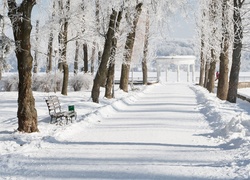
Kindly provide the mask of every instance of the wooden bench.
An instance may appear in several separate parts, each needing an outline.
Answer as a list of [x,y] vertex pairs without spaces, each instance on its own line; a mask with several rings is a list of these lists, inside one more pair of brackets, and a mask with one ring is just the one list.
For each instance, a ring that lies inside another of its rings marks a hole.
[[61,106],[59,100],[57,96],[53,95],[54,96],[49,96],[49,97],[45,99],[49,112],[50,117],[51,117],[50,123],[54,122],[53,121],[53,119],[57,123],[59,118],[62,122],[63,119],[66,119],[66,123],[68,123],[69,119],[72,123],[72,119],[74,116],[76,120],[77,114],[76,112],[73,107],[73,110],[71,105],[71,111],[63,111],[61,110]]

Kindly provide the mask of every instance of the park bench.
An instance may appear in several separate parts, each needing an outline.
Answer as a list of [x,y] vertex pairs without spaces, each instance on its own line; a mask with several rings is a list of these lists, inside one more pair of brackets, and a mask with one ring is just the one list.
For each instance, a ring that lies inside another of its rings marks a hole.
[[61,121],[61,123],[64,118],[66,121],[67,124],[69,120],[72,122],[72,119],[74,116],[76,120],[77,115],[76,110],[75,112],[74,106],[68,106],[68,111],[63,111],[61,110],[61,106],[59,100],[57,96],[53,95],[54,96],[48,96],[48,98],[45,98],[46,103],[49,111],[49,114],[51,118],[50,123],[57,122],[59,118]]

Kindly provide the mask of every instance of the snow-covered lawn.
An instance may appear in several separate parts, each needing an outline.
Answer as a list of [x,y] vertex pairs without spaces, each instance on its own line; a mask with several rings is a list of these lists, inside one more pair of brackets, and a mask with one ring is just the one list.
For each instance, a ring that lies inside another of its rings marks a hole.
[[250,144],[249,140],[250,130],[250,107],[248,103],[239,100],[237,104],[231,104],[225,101],[218,100],[214,94],[210,94],[201,87],[186,83],[161,83],[148,86],[139,86],[136,91],[130,91],[129,95],[116,89],[116,99],[112,100],[101,99],[101,103],[97,104],[90,102],[90,91],[70,92],[68,96],[63,96],[57,93],[63,107],[66,111],[68,105],[74,105],[79,118],[71,124],[63,125],[49,124],[50,119],[44,98],[49,95],[48,93],[34,92],[39,121],[39,133],[23,134],[15,131],[17,124],[16,112],[17,108],[17,92],[0,92],[0,107],[1,111],[0,122],[0,179],[6,180],[41,179],[142,179],[196,180],[215,179],[250,179]]

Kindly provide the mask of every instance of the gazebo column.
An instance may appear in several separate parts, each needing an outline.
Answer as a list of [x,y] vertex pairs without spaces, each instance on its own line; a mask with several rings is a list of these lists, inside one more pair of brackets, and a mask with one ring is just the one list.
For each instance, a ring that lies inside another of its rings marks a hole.
[[157,80],[159,83],[160,79],[160,75],[161,71],[160,66],[157,62]]
[[192,64],[192,81],[195,82],[195,64]]
[[180,82],[180,67],[178,63],[177,66],[177,82]]
[[187,82],[189,82],[190,78],[190,65],[188,63],[187,68]]

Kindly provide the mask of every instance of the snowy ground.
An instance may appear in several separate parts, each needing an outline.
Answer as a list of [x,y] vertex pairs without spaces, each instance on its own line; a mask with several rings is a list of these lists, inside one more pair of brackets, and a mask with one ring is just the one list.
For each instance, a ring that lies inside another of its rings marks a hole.
[[[16,112],[17,108],[17,92],[0,92],[0,107],[1,111],[0,122],[0,179],[6,180],[43,179],[144,179],[194,180],[219,179],[223,180],[232,179],[250,179],[250,143],[249,139],[250,133],[250,112],[249,103],[239,100],[237,104],[232,104],[217,99],[214,94],[210,94],[205,90],[190,83],[171,83],[156,84],[149,86],[139,86],[138,89],[127,94],[116,89],[116,99],[109,101],[102,98],[100,104],[92,103],[89,98],[91,92],[70,92],[67,97],[57,94],[65,110],[69,104],[74,104],[79,118],[71,124],[63,125],[49,124],[50,119],[44,99],[49,94],[38,92],[34,92],[39,121],[39,133],[23,134],[15,131],[17,124]],[[247,95],[250,91],[244,90]]]

